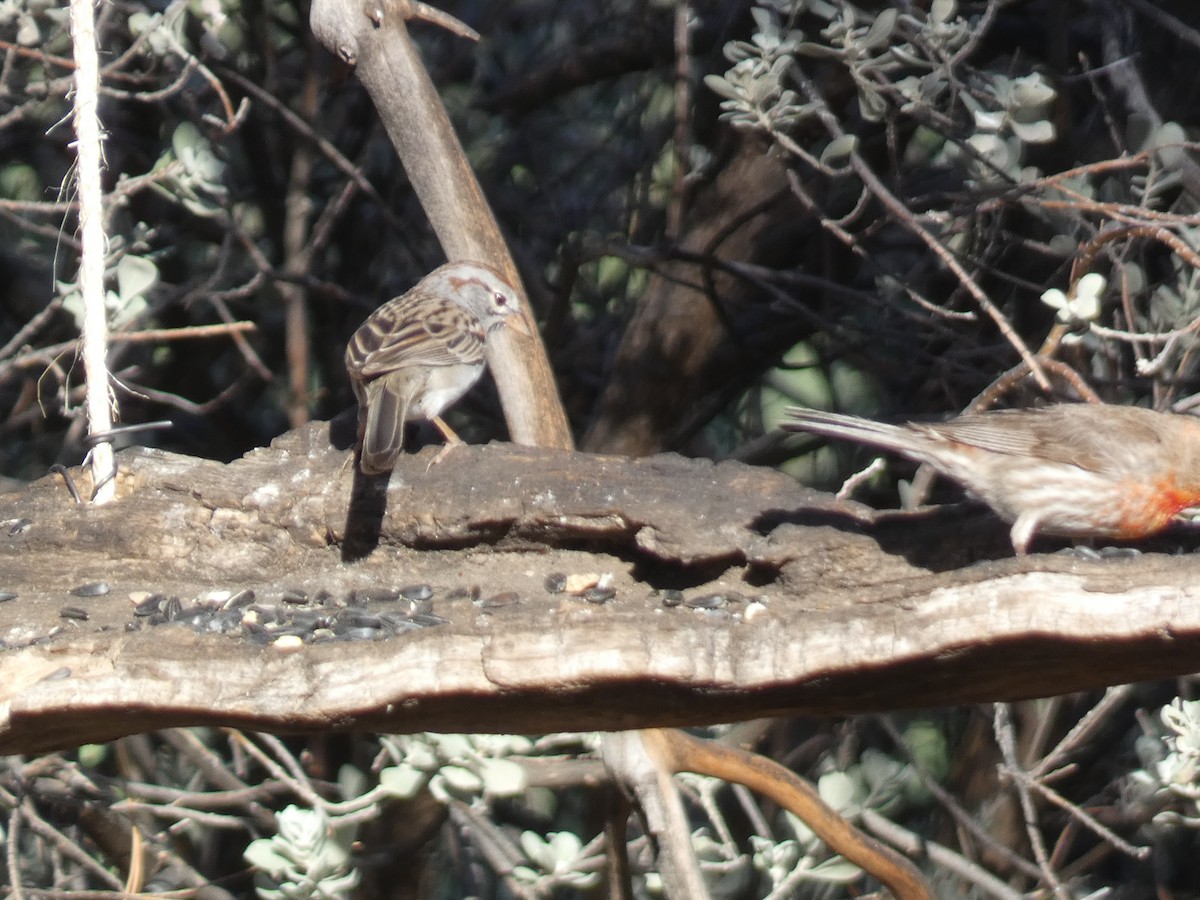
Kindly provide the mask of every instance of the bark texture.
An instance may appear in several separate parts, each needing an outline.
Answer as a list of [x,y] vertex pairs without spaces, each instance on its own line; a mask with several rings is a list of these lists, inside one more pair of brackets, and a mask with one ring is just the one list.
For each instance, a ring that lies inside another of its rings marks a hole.
[[[326,423],[314,423],[228,465],[147,450],[123,451],[117,501],[102,507],[75,504],[58,474],[0,498],[0,596],[17,595],[0,604],[0,753],[31,752],[175,725],[220,723],[277,732],[338,729],[536,732],[654,727],[799,713],[841,713],[1027,697],[1191,672],[1200,651],[1200,562],[1188,555],[1092,559],[1061,553],[1009,559],[1005,526],[985,512],[878,513],[803,488],[771,470],[661,456],[637,460],[504,445],[459,448],[426,472],[435,448],[404,456],[390,480],[357,477]],[[208,633],[204,611],[246,589],[255,593],[246,618],[281,616],[282,631]],[[332,620],[395,610],[426,591],[432,593],[411,628],[335,635]],[[182,613],[163,625],[137,614],[153,596],[178,598]],[[573,594],[560,577],[608,574],[608,588]],[[306,643],[287,630],[303,618],[320,640]]]

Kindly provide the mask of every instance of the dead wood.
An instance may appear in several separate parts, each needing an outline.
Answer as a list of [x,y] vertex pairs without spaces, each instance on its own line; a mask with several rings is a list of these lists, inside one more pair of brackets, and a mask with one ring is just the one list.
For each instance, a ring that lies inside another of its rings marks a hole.
[[[880,514],[803,488],[772,470],[664,456],[636,460],[496,444],[459,448],[427,472],[433,449],[405,456],[389,483],[356,481],[347,451],[331,446],[329,425],[314,423],[228,465],[138,448],[121,453],[119,499],[106,506],[78,505],[56,474],[0,499],[0,591],[18,595],[0,606],[0,753],[32,752],[176,725],[224,724],[277,732],[337,729],[543,732],[567,729],[622,729],[734,720],[788,713],[840,713],[1026,697],[1190,672],[1200,657],[1200,563],[1192,556],[1089,559],[1064,553],[1007,558],[1005,528],[986,513]],[[294,647],[268,628],[200,634],[212,622],[187,613],[248,589],[255,603],[234,615],[305,614],[319,640]],[[349,610],[373,615],[408,602],[395,589],[427,584],[434,594],[408,631],[358,629],[378,639],[339,640],[330,621]],[[550,591],[548,575],[610,572],[612,589],[583,597]],[[148,594],[177,598],[184,613],[161,625],[133,613]],[[71,590],[102,580],[110,591],[81,597]]]

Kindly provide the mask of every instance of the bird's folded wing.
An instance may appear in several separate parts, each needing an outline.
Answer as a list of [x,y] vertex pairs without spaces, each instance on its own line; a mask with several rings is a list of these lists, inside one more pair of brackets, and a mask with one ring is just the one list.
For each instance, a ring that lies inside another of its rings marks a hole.
[[[1061,407],[1051,407],[1045,411],[1035,427],[1014,428],[1007,420],[1008,410],[965,416],[930,428],[946,438],[996,453],[1028,457],[1047,462],[1070,465],[1092,471],[1123,469],[1136,465],[1136,458],[1130,455],[1129,449],[1160,440],[1159,435],[1142,424],[1109,417],[1098,423],[1092,416],[1073,415]],[[1012,411],[1027,417],[1031,411]]]
[[383,335],[380,345],[365,356],[361,368],[362,378],[372,378],[400,368],[418,366],[476,365],[484,361],[484,333],[478,321],[466,311],[456,306],[446,305],[433,308],[427,317],[417,320],[408,320],[395,329]]

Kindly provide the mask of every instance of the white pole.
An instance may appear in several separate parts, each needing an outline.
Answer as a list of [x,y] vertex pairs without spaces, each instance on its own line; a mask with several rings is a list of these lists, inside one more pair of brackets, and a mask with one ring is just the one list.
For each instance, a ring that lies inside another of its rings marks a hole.
[[[102,138],[98,114],[99,70],[93,0],[71,0],[70,8],[76,69],[74,115],[76,139],[78,190],[82,250],[80,286],[84,309],[83,356],[86,378],[86,398],[88,433],[102,435],[111,430],[116,400],[110,396],[107,363],[107,327],[105,305],[105,242],[101,176],[102,156]],[[105,503],[115,495],[115,467],[111,442],[103,440],[91,447],[90,460],[95,503]]]

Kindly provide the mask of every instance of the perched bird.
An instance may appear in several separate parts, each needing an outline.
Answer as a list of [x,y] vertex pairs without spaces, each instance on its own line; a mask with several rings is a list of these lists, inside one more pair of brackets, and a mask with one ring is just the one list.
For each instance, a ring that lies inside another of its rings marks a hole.
[[1010,536],[1015,552],[1023,556],[1035,534],[1123,539],[1137,539],[1160,531],[1183,510],[1200,505],[1200,419],[1125,406],[1094,404],[1062,404],[1044,408],[994,411],[964,415],[944,423],[892,425],[826,412],[793,408],[782,428],[854,441],[899,453],[956,481],[1012,525]]
[[458,261],[437,268],[406,293],[380,306],[351,337],[344,359],[359,406],[360,470],[369,475],[390,472],[402,447],[405,422],[429,419],[452,446],[463,442],[440,418],[442,412],[472,387],[485,370],[485,342],[492,331],[504,325],[529,336],[515,288],[494,268],[479,262]]

